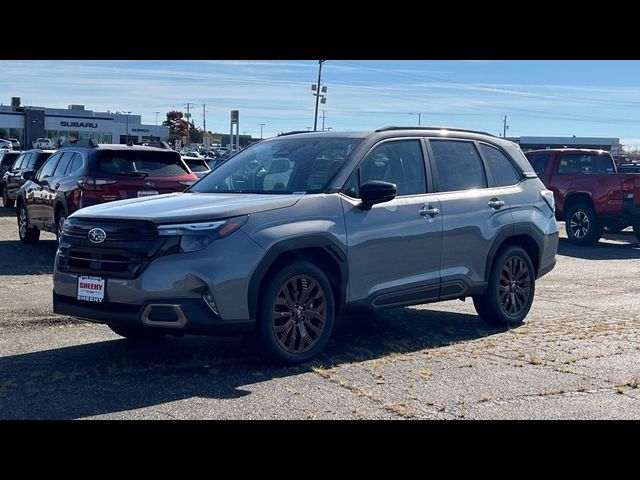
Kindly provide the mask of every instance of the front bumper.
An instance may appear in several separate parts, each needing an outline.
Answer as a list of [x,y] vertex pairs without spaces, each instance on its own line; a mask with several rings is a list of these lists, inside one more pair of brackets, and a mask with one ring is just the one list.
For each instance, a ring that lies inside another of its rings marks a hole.
[[[202,300],[188,299],[173,299],[157,300],[139,305],[112,303],[101,304],[79,301],[72,297],[59,295],[53,292],[53,305],[54,313],[72,316],[98,323],[115,325],[145,327],[164,331],[175,334],[203,334],[220,335],[251,331],[254,327],[256,321],[248,320],[224,321],[215,315]],[[153,321],[153,308],[159,306],[164,307],[168,306],[177,307],[183,316],[176,319],[161,318]]]
[[[58,267],[58,257],[53,277],[54,289],[54,312],[78,317],[101,323],[138,325],[153,328],[166,328],[178,333],[223,333],[229,331],[240,331],[253,326],[248,307],[248,294],[249,280],[252,270],[264,255],[264,250],[254,242],[241,229],[231,235],[213,242],[207,248],[198,252],[167,255],[155,258],[137,278],[119,278],[102,274],[99,270],[89,274],[104,277],[106,282],[103,304],[76,300],[78,276],[86,273],[62,271]],[[149,305],[176,306],[183,312],[186,321],[167,325],[160,321],[143,323],[145,310]],[[209,290],[215,299],[218,315],[203,301],[203,294]]]

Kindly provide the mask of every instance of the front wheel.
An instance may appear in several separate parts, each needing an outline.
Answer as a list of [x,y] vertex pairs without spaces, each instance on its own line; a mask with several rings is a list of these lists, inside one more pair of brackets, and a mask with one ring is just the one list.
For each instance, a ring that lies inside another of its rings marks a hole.
[[297,261],[283,267],[272,279],[265,291],[259,309],[257,324],[257,336],[262,352],[275,361],[293,364],[305,362],[317,355],[327,344],[333,328],[335,312],[334,298],[330,282],[322,270],[307,261]]
[[535,290],[535,273],[533,265],[526,251],[519,246],[510,246],[501,251],[495,260],[490,275],[486,293],[481,296],[473,298],[475,308],[479,316],[489,324],[515,326],[521,324],[531,308]]
[[591,245],[597,243],[602,235],[603,231],[595,211],[592,206],[585,203],[581,203],[573,206],[567,211],[565,226],[568,239],[573,243],[579,245]]
[[67,215],[65,210],[64,209],[60,209],[56,214],[55,218],[56,226],[56,234],[57,240],[58,242],[63,232],[64,224],[66,220]]
[[18,229],[19,237],[21,242],[25,244],[34,244],[38,242],[40,235],[39,229],[29,226],[27,211],[25,205],[21,202],[18,207],[17,215]]

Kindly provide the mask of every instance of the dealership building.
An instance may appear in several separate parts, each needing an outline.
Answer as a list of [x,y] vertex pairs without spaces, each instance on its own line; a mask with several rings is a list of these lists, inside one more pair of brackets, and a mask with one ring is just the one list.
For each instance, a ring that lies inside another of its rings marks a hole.
[[35,140],[42,137],[49,138],[55,143],[59,140],[66,142],[76,139],[93,139],[100,143],[126,143],[130,141],[134,143],[155,142],[164,140],[169,134],[168,127],[164,126],[142,124],[141,116],[123,112],[97,112],[85,109],[84,105],[69,105],[67,109],[61,109],[20,105],[19,97],[13,97],[10,105],[0,105],[0,138],[17,138],[24,149],[30,148]]

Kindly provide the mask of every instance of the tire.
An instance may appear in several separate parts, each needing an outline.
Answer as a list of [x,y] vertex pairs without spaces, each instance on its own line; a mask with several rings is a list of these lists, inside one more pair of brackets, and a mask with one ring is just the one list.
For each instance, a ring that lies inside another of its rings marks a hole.
[[579,203],[572,206],[568,211],[565,217],[566,219],[565,226],[568,239],[573,243],[579,245],[592,245],[598,242],[603,233],[603,229],[592,206],[585,203]]
[[335,316],[335,304],[331,284],[320,268],[306,261],[296,261],[286,265],[272,277],[271,281],[267,286],[259,304],[256,331],[256,340],[262,355],[279,363],[294,364],[306,362],[323,350],[329,339],[333,328]]
[[66,221],[67,214],[63,207],[56,213],[55,217],[56,233],[56,238],[58,242],[62,233],[62,228],[61,223],[64,224],[65,219]]
[[115,333],[129,340],[136,341],[149,341],[161,339],[166,335],[162,332],[139,327],[118,325],[108,325],[109,328]]
[[473,298],[475,308],[479,316],[488,324],[507,326],[516,326],[521,324],[531,308],[535,292],[535,273],[533,265],[525,250],[517,246],[509,246],[500,251],[494,261],[489,278],[487,290],[484,295]]
[[25,244],[34,244],[38,242],[40,235],[40,230],[36,228],[29,226],[28,215],[25,205],[21,202],[18,206],[17,213],[18,230],[20,241]]
[[15,200],[9,198],[8,195],[6,188],[2,188],[2,192],[3,204],[5,208],[13,208],[15,204]]
[[640,222],[633,224],[633,231],[634,235],[639,242],[640,242]]

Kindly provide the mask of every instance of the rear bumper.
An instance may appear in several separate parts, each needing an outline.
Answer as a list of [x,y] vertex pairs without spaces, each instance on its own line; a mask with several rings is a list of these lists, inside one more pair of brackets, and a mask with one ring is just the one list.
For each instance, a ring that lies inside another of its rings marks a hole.
[[[253,331],[255,320],[224,321],[215,315],[202,299],[158,299],[139,305],[113,303],[97,304],[79,301],[72,297],[60,295],[53,292],[53,313],[73,316],[97,323],[161,330],[173,334],[190,334],[221,335]],[[165,312],[170,305],[176,312],[175,318],[158,315],[154,317],[154,310],[161,306]]]

